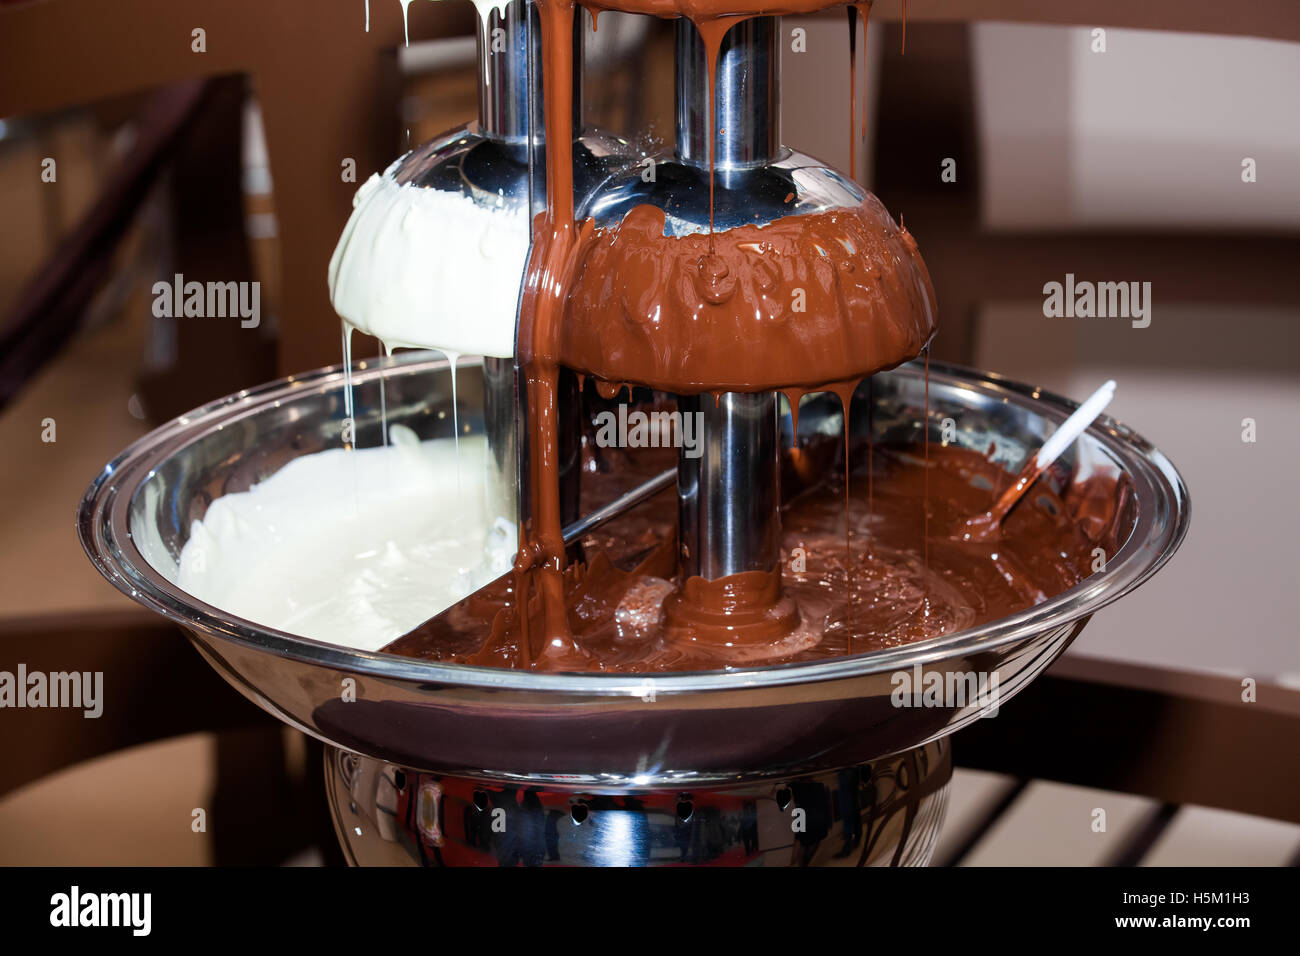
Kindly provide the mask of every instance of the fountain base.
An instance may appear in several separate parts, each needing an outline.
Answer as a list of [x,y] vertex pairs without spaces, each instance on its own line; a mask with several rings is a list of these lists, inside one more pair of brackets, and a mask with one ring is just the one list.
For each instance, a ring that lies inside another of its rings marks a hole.
[[943,738],[897,755],[839,770],[794,778],[703,789],[627,790],[607,794],[533,785],[515,780],[493,781],[420,772],[329,746],[325,755],[326,790],[336,831],[348,860],[352,865],[467,866],[925,866],[932,856],[944,816],[952,768],[950,743]]

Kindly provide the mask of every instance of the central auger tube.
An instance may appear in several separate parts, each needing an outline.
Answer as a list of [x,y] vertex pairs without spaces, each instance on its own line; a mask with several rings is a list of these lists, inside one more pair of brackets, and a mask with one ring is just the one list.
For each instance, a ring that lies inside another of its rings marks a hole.
[[[699,414],[703,427],[703,447],[692,458],[683,447],[678,458],[679,544],[682,573],[712,580],[747,571],[775,572],[780,556],[780,514],[778,405],[776,392],[743,393],[729,392],[679,397],[681,414]],[[723,39],[717,66],[713,116],[710,124],[707,50],[694,25],[684,18],[676,22],[676,112],[677,156],[683,163],[709,169],[709,138],[716,130],[713,163],[716,190],[739,185],[747,171],[775,161],[781,152],[779,113],[779,56],[776,48],[777,20],[762,16],[735,25]]]

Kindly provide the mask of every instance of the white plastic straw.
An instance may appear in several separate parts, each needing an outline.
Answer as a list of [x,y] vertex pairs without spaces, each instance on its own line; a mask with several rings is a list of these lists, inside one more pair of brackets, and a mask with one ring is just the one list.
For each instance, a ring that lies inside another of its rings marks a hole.
[[1046,469],[1079,438],[1105,409],[1112,399],[1116,388],[1116,381],[1110,380],[1104,384],[1075,411],[1040,448],[1036,456],[1036,466],[1039,471]]
[[1107,406],[1113,396],[1117,384],[1110,379],[1072,414],[1041,447],[1030,462],[1023,468],[1013,483],[1002,494],[990,510],[965,522],[961,533],[967,539],[982,540],[995,535],[1003,520],[1043,472],[1078,439]]

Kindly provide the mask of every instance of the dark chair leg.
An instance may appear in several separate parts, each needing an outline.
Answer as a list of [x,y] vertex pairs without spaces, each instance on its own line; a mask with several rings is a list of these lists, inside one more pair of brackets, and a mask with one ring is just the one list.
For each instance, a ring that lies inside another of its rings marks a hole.
[[212,840],[214,865],[276,865],[312,845],[314,837],[310,813],[304,812],[301,789],[289,777],[282,729],[277,723],[263,727],[222,732],[217,735],[217,782],[210,801],[208,828]]

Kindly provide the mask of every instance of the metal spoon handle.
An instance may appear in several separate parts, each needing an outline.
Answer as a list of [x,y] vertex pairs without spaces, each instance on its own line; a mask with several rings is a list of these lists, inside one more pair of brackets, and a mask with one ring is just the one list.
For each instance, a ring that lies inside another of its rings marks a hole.
[[675,468],[667,470],[618,497],[613,501],[587,514],[563,529],[563,537],[565,544],[571,543],[582,536],[594,530],[621,514],[674,484],[677,476],[677,472]]

